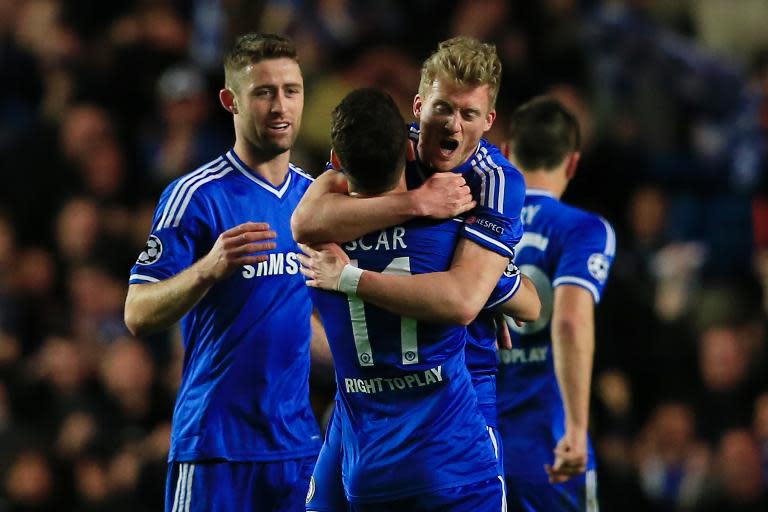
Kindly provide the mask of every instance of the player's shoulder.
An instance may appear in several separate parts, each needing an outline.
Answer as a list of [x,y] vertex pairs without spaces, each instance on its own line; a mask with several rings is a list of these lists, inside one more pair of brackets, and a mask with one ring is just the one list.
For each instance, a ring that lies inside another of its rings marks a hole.
[[180,193],[182,189],[186,191],[193,189],[196,191],[208,183],[215,181],[230,173],[233,169],[231,162],[227,158],[225,153],[218,157],[175,179],[167,185],[162,196],[167,196]]
[[485,139],[481,139],[477,150],[475,154],[476,165],[487,166],[493,168],[498,168],[504,170],[505,173],[513,173],[522,176],[522,173],[507,159],[499,148]]
[[615,239],[615,232],[610,222],[603,217],[597,214],[581,208],[558,201],[561,211],[560,218],[563,218],[563,223],[568,236],[583,239],[589,239],[605,243],[605,253],[612,255],[615,253],[616,240]]
[[185,212],[192,208],[199,207],[200,202],[208,195],[216,196],[221,187],[217,186],[234,174],[235,168],[225,154],[176,179],[169,184],[162,193],[158,206],[157,217],[157,228],[177,226]]
[[503,180],[507,187],[511,189],[520,188],[520,195],[524,192],[525,183],[523,175],[504,155],[500,149],[485,139],[481,139],[477,150],[474,155],[469,161],[476,174],[489,176]]
[[308,184],[314,182],[315,178],[309,173],[300,167],[292,163],[289,163],[289,170],[296,175],[300,182],[305,182]]

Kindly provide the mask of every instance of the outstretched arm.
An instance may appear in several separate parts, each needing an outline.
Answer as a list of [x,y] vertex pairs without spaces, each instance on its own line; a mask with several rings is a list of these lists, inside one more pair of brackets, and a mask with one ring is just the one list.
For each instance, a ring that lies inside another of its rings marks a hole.
[[556,483],[563,482],[585,471],[587,462],[587,436],[591,379],[594,349],[594,300],[592,294],[584,288],[574,285],[560,285],[555,290],[552,321],[552,340],[555,371],[565,410],[565,434],[559,441],[555,449],[555,460],[552,466],[545,466],[551,482]]
[[[474,319],[485,304],[508,263],[507,258],[466,239],[461,239],[457,244],[451,266],[447,271],[404,276],[365,271],[360,275],[355,294],[365,301],[397,314],[423,321],[468,325]],[[339,290],[341,275],[349,261],[345,253],[335,244],[327,244],[314,249],[301,247],[309,256],[300,256],[303,274],[309,278],[307,285],[326,289]]]
[[156,283],[138,284],[130,284],[125,304],[124,317],[125,323],[131,333],[137,336],[141,336],[167,328],[177,321],[202,299],[211,287],[218,281],[228,276],[237,268],[247,264],[254,264],[266,260],[266,256],[253,254],[258,252],[273,249],[276,244],[271,241],[277,235],[264,223],[247,222],[222,233],[208,254],[185,270],[170,278]]
[[342,172],[330,170],[319,176],[309,188],[291,217],[291,227],[295,241],[307,244],[331,242],[341,243],[358,238],[368,233],[405,222],[415,217],[450,218],[469,210],[476,205],[462,176],[452,173],[436,173],[420,187],[411,191],[368,198],[354,198],[349,196],[347,181]]

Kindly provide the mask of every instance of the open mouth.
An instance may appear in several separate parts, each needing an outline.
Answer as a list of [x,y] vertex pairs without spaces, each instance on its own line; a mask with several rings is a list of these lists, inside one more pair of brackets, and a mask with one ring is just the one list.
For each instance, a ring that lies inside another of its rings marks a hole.
[[442,139],[439,144],[441,149],[447,152],[452,152],[456,150],[459,146],[459,142],[455,140],[451,139]]

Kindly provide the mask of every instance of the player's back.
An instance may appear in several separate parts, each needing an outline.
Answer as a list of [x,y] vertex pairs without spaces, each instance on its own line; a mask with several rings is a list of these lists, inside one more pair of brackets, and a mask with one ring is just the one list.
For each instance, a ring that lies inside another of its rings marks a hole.
[[[509,474],[533,474],[546,478],[541,465],[552,461],[552,450],[564,432],[564,411],[555,373],[552,353],[551,330],[554,290],[557,286],[566,284],[580,286],[588,290],[598,303],[615,250],[615,240],[612,228],[606,221],[598,216],[560,202],[545,191],[528,189],[522,215],[525,233],[516,248],[516,262],[521,272],[527,275],[536,286],[542,305],[539,319],[522,327],[512,326],[513,349],[499,352],[500,361],[497,394],[499,426],[504,444],[505,471]],[[594,464],[590,446],[590,467]]]
[[[443,488],[465,485],[493,478],[497,475],[494,450],[478,406],[464,358],[467,335],[465,327],[418,322],[392,314],[354,297],[313,290],[313,299],[323,319],[336,366],[344,456],[342,472],[349,499],[354,502],[386,501]],[[417,220],[372,234],[344,245],[345,251],[359,267],[380,272],[414,274],[445,270],[449,268],[461,223],[454,220],[439,222]]]

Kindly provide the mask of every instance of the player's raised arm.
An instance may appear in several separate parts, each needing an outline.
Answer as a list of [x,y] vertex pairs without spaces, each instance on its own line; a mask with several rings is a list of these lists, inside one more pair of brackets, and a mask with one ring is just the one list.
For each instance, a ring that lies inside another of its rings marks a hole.
[[200,300],[216,282],[228,276],[239,266],[256,264],[265,260],[267,256],[256,253],[274,248],[275,231],[269,231],[269,225],[263,223],[247,222],[222,233],[218,238],[210,252],[187,269],[172,277],[161,281],[130,285],[125,304],[124,317],[125,323],[131,333],[137,336],[141,336],[164,329],[176,322]]
[[463,178],[459,175],[450,173],[436,173],[417,189],[378,197],[354,198],[349,196],[347,178],[340,171],[328,170],[316,179],[306,193],[291,217],[291,228],[296,241],[307,244],[330,242],[342,243],[359,237],[367,233],[405,222],[415,217],[450,218],[470,210],[475,204]]

